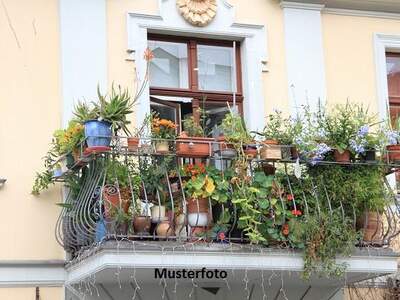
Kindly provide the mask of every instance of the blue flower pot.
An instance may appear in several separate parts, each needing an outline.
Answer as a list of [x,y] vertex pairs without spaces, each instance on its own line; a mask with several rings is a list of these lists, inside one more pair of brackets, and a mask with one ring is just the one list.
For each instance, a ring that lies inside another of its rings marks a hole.
[[85,122],[85,135],[88,148],[89,147],[106,146],[106,147],[110,146],[112,133],[111,128],[111,123],[106,121],[90,120]]
[[99,220],[96,224],[96,241],[97,243],[101,242],[106,235],[107,230],[103,220]]

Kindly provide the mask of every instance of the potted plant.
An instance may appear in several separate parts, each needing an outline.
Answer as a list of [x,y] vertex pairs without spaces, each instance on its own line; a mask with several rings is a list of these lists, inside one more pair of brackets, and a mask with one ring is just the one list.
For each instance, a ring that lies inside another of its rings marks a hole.
[[189,176],[190,179],[184,182],[183,188],[187,196],[187,204],[188,224],[193,227],[207,226],[210,220],[209,211],[209,198],[215,190],[214,180],[207,174],[205,166],[202,164],[194,165],[188,164],[190,165],[184,165],[182,169],[183,176]]
[[400,138],[399,132],[400,128],[400,118],[398,117],[393,121],[393,125],[389,120],[388,125],[386,128],[381,128],[380,132],[383,138],[384,143],[386,143],[387,160],[390,162],[396,162],[400,161],[400,142],[399,144]]
[[151,114],[147,114],[144,119],[140,127],[136,128],[135,129],[133,135],[127,137],[127,146],[129,151],[137,151],[139,147],[140,140],[146,133],[146,132],[149,128],[149,126],[151,122]]
[[[260,154],[261,158],[267,160],[278,160],[284,158],[290,158],[290,146],[288,131],[288,119],[284,119],[281,111],[275,109],[273,114],[267,115],[266,125],[262,133],[256,133],[264,137],[263,146],[261,149]],[[283,144],[286,147],[282,147]]]
[[169,152],[170,141],[175,139],[176,135],[176,131],[177,125],[173,122],[169,120],[165,119],[161,119],[156,116],[153,116],[151,122],[151,129],[152,137],[154,140],[155,149],[157,153],[164,154]]
[[[183,120],[183,129],[176,142],[176,152],[178,156],[184,157],[203,158],[207,157],[211,155],[211,145],[214,139],[206,137],[207,135],[203,126],[195,120],[194,116],[190,116]],[[202,114],[202,119],[206,118],[205,117],[201,110],[198,111]]]
[[[166,220],[166,207],[165,205],[167,197],[166,177],[172,161],[171,157],[158,156],[147,160],[144,159],[139,162],[139,171],[142,182],[143,182],[141,192],[141,198],[145,200],[148,204],[150,202],[153,204],[150,209],[151,211],[151,218],[153,223],[157,223]],[[157,165],[157,168],[154,168],[154,165]]]
[[364,125],[359,128],[355,137],[350,140],[350,146],[353,152],[359,156],[362,161],[370,162],[376,160],[376,149],[380,146],[380,141],[379,137],[376,133],[370,132],[370,128],[369,125]]
[[133,228],[135,233],[139,235],[149,235],[151,224],[151,219],[149,215],[148,217],[148,203],[142,203],[137,197],[138,201],[133,202]]
[[131,176],[127,173],[131,172],[129,168],[129,164],[126,162],[123,163],[115,158],[108,160],[106,168],[106,180],[105,184],[103,188],[103,192],[105,216],[106,218],[110,217],[110,210],[113,208],[118,208],[122,209],[127,214],[131,203],[132,195],[131,189],[137,189],[138,183],[131,178],[134,176]]
[[240,155],[244,155],[250,158],[254,158],[257,154],[257,147],[255,142],[252,136],[248,132],[243,117],[235,113],[230,110],[223,120],[221,126],[222,131],[224,135],[224,139],[228,144],[233,146]]

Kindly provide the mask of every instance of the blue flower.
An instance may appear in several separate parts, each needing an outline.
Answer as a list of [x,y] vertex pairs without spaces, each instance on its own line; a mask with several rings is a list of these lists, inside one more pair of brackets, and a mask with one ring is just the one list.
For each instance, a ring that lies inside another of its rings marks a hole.
[[365,148],[367,145],[367,141],[364,139],[362,139],[358,141],[352,139],[351,141],[350,139],[350,148],[353,150],[358,154],[365,153],[366,149]]
[[389,144],[392,145],[397,144],[397,142],[399,138],[399,134],[397,132],[393,131],[387,131],[386,133],[388,141]]
[[369,126],[367,125],[363,125],[358,131],[358,132],[357,136],[361,137],[365,137],[369,132]]

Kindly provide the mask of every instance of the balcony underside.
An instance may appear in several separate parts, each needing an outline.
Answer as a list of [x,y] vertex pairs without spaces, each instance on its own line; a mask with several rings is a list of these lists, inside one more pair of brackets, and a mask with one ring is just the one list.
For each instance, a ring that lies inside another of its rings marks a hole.
[[[246,287],[246,280],[248,290],[254,289],[254,299],[262,299],[264,294],[262,290],[262,282],[264,277],[264,288],[269,299],[285,299],[283,295],[276,297],[282,287],[287,295],[288,299],[329,299],[341,286],[380,276],[397,272],[397,255],[388,249],[357,249],[352,257],[337,259],[338,262],[347,264],[346,278],[320,278],[316,276],[307,281],[302,280],[300,276],[303,268],[302,252],[274,249],[264,249],[247,245],[217,244],[189,244],[185,245],[168,242],[107,241],[97,248],[91,248],[79,259],[74,261],[67,266],[67,285],[82,291],[82,285],[88,296],[91,289],[93,293],[110,293],[114,299],[131,299],[135,288],[135,281],[138,283],[143,299],[157,299],[159,298],[148,298],[150,294],[160,298],[165,284],[169,294],[175,295],[174,291],[175,281],[179,288],[178,293],[190,293],[195,284],[199,286],[197,293],[203,294],[204,290],[200,287],[219,287],[221,295],[230,295],[228,299],[244,299],[244,291]],[[163,268],[174,270],[200,270],[204,267],[208,270],[225,270],[228,276],[226,280],[213,278],[208,278],[188,279],[168,279],[160,283],[160,279],[155,279],[155,270]],[[223,297],[206,299],[226,299]],[[306,292],[306,296],[301,298]]]

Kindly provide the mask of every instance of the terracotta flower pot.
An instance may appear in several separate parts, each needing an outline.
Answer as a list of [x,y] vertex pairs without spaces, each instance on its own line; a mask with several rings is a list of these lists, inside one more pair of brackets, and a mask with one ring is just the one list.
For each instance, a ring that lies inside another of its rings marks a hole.
[[209,203],[208,199],[204,198],[197,199],[193,198],[189,198],[187,202],[187,212],[190,213],[208,213],[209,211]]
[[151,220],[149,216],[136,216],[135,218],[134,216],[133,224],[134,230],[136,234],[145,235],[149,234],[151,224]]
[[389,162],[393,162],[400,161],[400,145],[388,145],[387,148],[388,154],[388,158]]
[[266,140],[262,143],[265,145],[261,148],[260,155],[261,159],[270,160],[277,160],[282,159],[282,152],[281,148],[276,140]]
[[299,154],[298,150],[296,146],[292,146],[290,149],[291,154],[291,158],[295,160],[298,158],[299,158]]
[[158,224],[156,228],[156,232],[157,236],[164,238],[167,238],[174,235],[174,228],[170,221],[162,221],[162,222]]
[[127,138],[128,150],[131,151],[137,151],[139,146],[139,140],[140,142],[139,138],[135,137],[129,137]]
[[350,162],[350,156],[351,154],[349,150],[346,150],[342,153],[340,153],[336,148],[334,151],[334,158],[336,162],[340,162],[345,163]]
[[363,241],[369,243],[378,244],[382,244],[383,240],[383,230],[382,232],[383,224],[383,216],[377,212],[366,211],[363,215],[358,218],[357,223],[357,228],[362,231],[363,237]]
[[205,158],[211,156],[211,143],[215,140],[211,138],[199,137],[179,137],[176,142],[176,154],[181,157],[200,158]]
[[249,159],[253,159],[257,156],[258,152],[256,147],[248,145],[247,144],[244,148],[244,152],[247,158]]
[[111,210],[114,208],[118,208],[120,204],[120,197],[118,189],[113,185],[105,185],[103,191],[104,209],[105,213],[105,217],[109,219],[111,216]]

